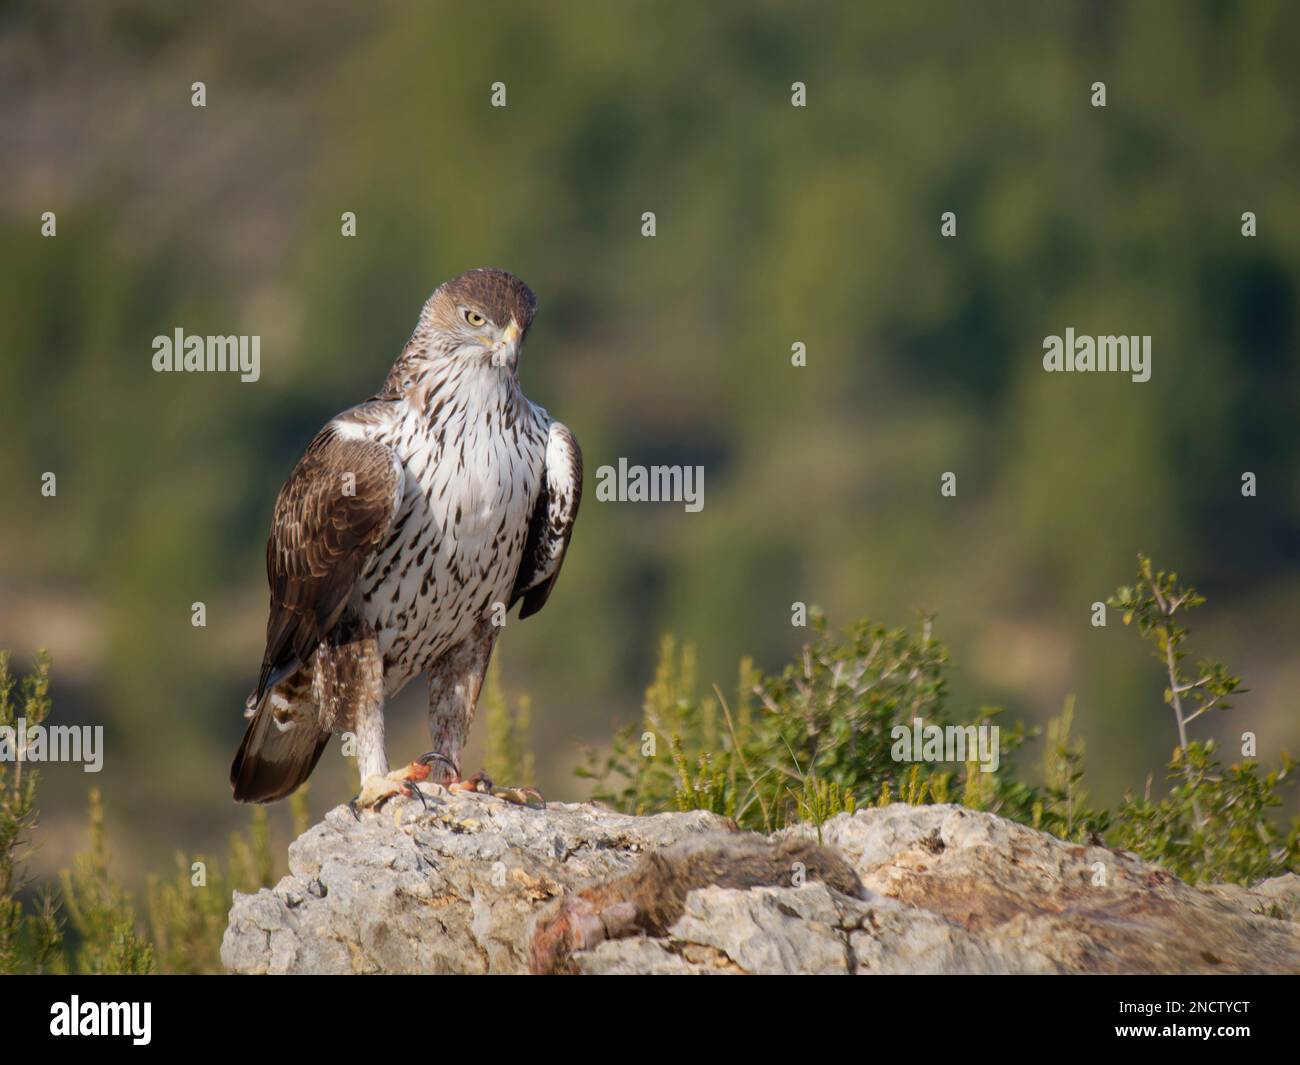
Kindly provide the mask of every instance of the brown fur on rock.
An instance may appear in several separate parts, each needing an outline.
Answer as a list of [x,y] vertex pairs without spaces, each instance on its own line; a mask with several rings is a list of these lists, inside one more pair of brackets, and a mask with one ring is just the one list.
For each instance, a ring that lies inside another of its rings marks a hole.
[[690,891],[710,886],[744,889],[760,886],[795,886],[796,869],[801,866],[804,881],[819,881],[844,894],[861,897],[864,889],[856,873],[841,856],[806,839],[788,838],[774,844],[754,834],[710,833],[645,855],[625,874],[566,897],[538,922],[533,939],[533,973],[573,973],[572,952],[590,949],[603,940],[638,934],[661,936],[681,917]]

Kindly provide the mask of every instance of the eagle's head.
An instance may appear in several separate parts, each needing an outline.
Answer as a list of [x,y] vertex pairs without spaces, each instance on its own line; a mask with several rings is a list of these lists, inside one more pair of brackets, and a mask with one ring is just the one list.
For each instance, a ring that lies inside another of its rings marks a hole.
[[511,374],[515,371],[520,350],[537,305],[533,292],[520,279],[503,270],[478,267],[442,284],[425,304],[420,323],[426,332],[429,352],[459,360],[475,360]]

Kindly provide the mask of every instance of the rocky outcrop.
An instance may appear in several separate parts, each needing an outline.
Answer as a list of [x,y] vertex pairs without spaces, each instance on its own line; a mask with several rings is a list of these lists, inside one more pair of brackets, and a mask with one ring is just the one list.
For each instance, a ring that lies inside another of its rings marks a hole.
[[890,806],[837,817],[816,830],[804,826],[766,838],[733,831],[727,820],[701,812],[635,818],[588,804],[527,809],[484,795],[457,795],[426,786],[428,807],[401,798],[358,821],[342,806],[290,846],[290,874],[272,889],[235,897],[221,957],[235,973],[575,972],[580,973],[978,973],[1300,972],[1300,877],[1289,875],[1246,889],[1232,886],[1192,887],[1131,854],[1061,841],[999,817],[956,806]]

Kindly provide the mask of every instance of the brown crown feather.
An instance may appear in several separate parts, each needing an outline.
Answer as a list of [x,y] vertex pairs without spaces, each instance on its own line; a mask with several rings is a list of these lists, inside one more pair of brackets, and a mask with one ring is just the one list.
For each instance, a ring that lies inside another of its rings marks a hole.
[[509,272],[491,268],[477,268],[469,271],[445,283],[440,291],[455,303],[471,303],[482,309],[498,326],[505,326],[513,317],[522,332],[527,331],[537,306],[536,297],[526,284]]

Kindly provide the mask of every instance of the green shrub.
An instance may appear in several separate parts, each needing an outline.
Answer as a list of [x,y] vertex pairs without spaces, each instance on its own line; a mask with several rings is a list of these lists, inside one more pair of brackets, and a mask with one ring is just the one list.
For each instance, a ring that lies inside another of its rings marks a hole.
[[[33,885],[25,874],[25,859],[38,818],[36,799],[39,771],[33,763],[0,760],[0,973],[74,972],[82,974],[221,973],[219,951],[233,890],[248,892],[273,884],[283,870],[271,842],[266,808],[255,807],[248,836],[232,833],[224,871],[215,861],[176,855],[176,872],[170,879],[149,876],[145,918],[138,914],[130,894],[116,881],[112,872],[101,794],[96,787],[89,791],[88,846],[60,876],[60,886],[46,885],[26,908],[21,899]],[[19,681],[10,673],[8,656],[0,651],[0,726],[13,727],[18,717],[25,717],[29,729],[44,722],[50,713],[48,658],[39,654],[31,672]],[[290,799],[295,835],[307,830],[310,817],[304,787]]]
[[1193,587],[1180,585],[1177,574],[1156,570],[1148,557],[1140,556],[1137,584],[1120,588],[1108,602],[1122,610],[1125,625],[1136,623],[1141,636],[1149,642],[1167,680],[1163,699],[1174,715],[1179,741],[1168,764],[1169,794],[1160,800],[1127,795],[1116,814],[1112,842],[1165,866],[1185,880],[1228,881],[1247,885],[1262,878],[1300,869],[1300,817],[1285,830],[1276,823],[1274,813],[1282,805],[1281,790],[1294,784],[1293,761],[1283,751],[1281,768],[1263,773],[1255,760],[1247,759],[1224,768],[1216,758],[1214,741],[1188,741],[1187,725],[1213,710],[1228,711],[1231,697],[1246,690],[1222,663],[1202,658],[1190,673],[1186,668],[1188,630],[1180,618],[1206,602]]
[[[62,931],[53,891],[45,889],[31,913],[20,897],[30,885],[25,869],[25,858],[39,817],[35,803],[39,772],[32,763],[0,761],[0,973],[43,972],[57,967],[62,941]],[[50,713],[49,680],[49,660],[43,655],[38,656],[31,673],[19,683],[10,672],[8,654],[0,651],[0,727],[14,728],[18,717],[24,717],[30,727],[41,724]]]
[[[951,723],[946,706],[946,651],[933,637],[929,618],[912,631],[859,622],[838,640],[816,614],[811,620],[812,637],[796,661],[777,676],[763,678],[748,660],[742,661],[734,709],[716,685],[711,696],[697,696],[694,649],[666,637],[661,646],[654,680],[647,691],[641,722],[618,731],[608,753],[589,751],[578,775],[594,781],[594,797],[626,812],[705,809],[733,818],[741,826],[769,831],[797,821],[820,823],[834,814],[897,795],[916,802],[962,793],[969,804],[996,811],[1028,809],[1039,794],[1016,783],[1007,772],[1011,756],[1027,737],[1019,726],[1001,731],[1000,769],[985,773],[972,761],[958,770],[917,762],[903,765],[892,757],[894,726],[909,727],[914,717],[941,726]],[[993,723],[999,711],[981,707],[975,724]]]
[[[1213,710],[1228,710],[1242,683],[1220,663],[1202,659],[1190,673],[1186,668],[1188,631],[1180,619],[1205,599],[1140,556],[1137,584],[1119,589],[1111,601],[1151,644],[1166,673],[1165,702],[1173,711],[1179,741],[1169,766],[1171,787],[1163,798],[1127,796],[1114,812],[1088,805],[1083,742],[1073,737],[1074,699],[1047,725],[1040,780],[1031,782],[1013,772],[1015,752],[1042,734],[1018,724],[1000,727],[1000,766],[990,774],[971,762],[955,770],[942,763],[900,762],[893,757],[893,730],[921,717],[927,725],[955,725],[947,704],[948,655],[925,618],[911,631],[861,621],[836,638],[819,615],[812,618],[812,638],[779,676],[763,677],[745,659],[733,705],[716,685],[706,697],[698,696],[694,650],[665,637],[639,722],[618,731],[607,752],[588,751],[578,775],[593,781],[593,797],[626,812],[704,809],[728,816],[743,827],[769,831],[797,821],[816,823],[863,805],[954,801],[1011,818],[1067,840],[1127,848],[1191,881],[1231,881],[1245,884],[1300,868],[1300,818],[1284,829],[1274,821],[1283,788],[1293,783],[1292,762],[1284,753],[1281,768],[1263,773],[1251,759],[1224,769],[1214,757],[1214,744],[1188,741],[1187,725]],[[982,706],[969,716],[974,725],[997,724],[1001,710]]]
[[97,787],[90,790],[90,848],[77,856],[73,870],[62,873],[62,899],[64,908],[78,939],[72,958],[72,971],[89,974],[145,974],[153,969],[153,948],[138,931],[136,914],[130,896],[110,876],[101,797]]

